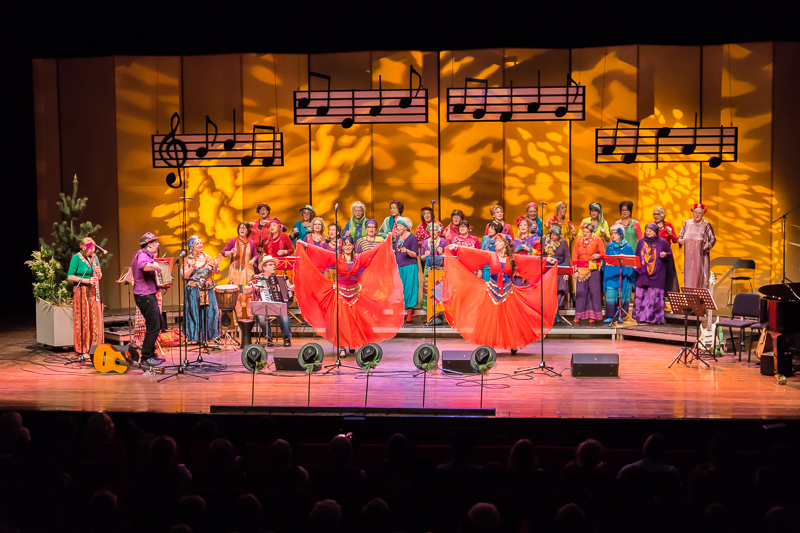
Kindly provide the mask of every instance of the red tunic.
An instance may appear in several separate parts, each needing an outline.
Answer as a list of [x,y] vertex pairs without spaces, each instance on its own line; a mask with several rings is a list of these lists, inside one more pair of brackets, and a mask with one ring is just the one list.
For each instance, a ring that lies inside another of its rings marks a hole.
[[[267,235],[263,244],[263,253],[266,255],[270,255],[274,258],[279,259],[287,255],[291,255],[295,250],[295,248],[287,234],[281,233],[277,239],[273,239],[271,236]],[[277,253],[281,250],[289,252],[281,256]]]
[[[510,260],[501,265],[498,253],[459,247],[456,258],[448,248],[445,252],[444,283],[443,299],[447,320],[468,342],[498,348],[521,349],[538,340],[551,329],[557,309],[557,269],[545,265],[543,282],[544,301],[542,317],[541,261],[539,257],[526,257],[515,255],[517,281],[523,281],[522,285],[514,283],[512,287],[504,287],[504,274],[511,274]],[[491,274],[496,275],[497,283],[487,282],[472,273],[482,269],[487,264]]]
[[[667,241],[670,245],[678,242],[678,234],[675,230],[674,226],[670,223],[664,220],[664,227],[659,229],[658,236]],[[672,229],[671,235],[667,230],[668,227]]]
[[270,220],[265,221],[264,226],[259,229],[259,225],[262,221],[260,218],[250,224],[251,228],[251,234],[249,238],[256,244],[258,252],[263,252],[263,245],[269,238],[269,234]]
[[[339,317],[339,345],[354,348],[392,338],[402,326],[404,318],[403,288],[396,263],[391,238],[366,252],[355,255],[353,263],[347,263],[340,254],[338,263],[339,279],[338,313]],[[304,319],[312,325],[317,333],[330,342],[336,343],[336,286],[334,281],[325,277],[320,271],[334,265],[334,253],[315,246],[302,246],[298,249],[295,267],[295,283],[296,297]]]

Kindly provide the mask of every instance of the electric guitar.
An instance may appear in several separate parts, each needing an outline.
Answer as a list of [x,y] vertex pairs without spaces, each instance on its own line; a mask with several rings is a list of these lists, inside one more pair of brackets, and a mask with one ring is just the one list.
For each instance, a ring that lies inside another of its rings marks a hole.
[[[724,355],[724,335],[722,329],[717,326],[719,316],[714,320],[712,310],[707,310],[707,323],[705,327],[701,324],[700,329],[700,334],[698,340],[699,346],[706,350],[710,351],[714,349],[714,337],[717,336],[717,343],[715,355]],[[709,283],[709,289],[713,294],[713,287],[716,282],[716,276],[714,272],[710,272]]]
[[101,373],[107,373],[113,371],[121,374],[127,372],[130,367],[138,368],[144,371],[159,374],[164,374],[166,369],[133,362],[130,358],[127,352],[121,352],[117,350],[109,344],[102,344],[97,347],[92,357],[93,366]]

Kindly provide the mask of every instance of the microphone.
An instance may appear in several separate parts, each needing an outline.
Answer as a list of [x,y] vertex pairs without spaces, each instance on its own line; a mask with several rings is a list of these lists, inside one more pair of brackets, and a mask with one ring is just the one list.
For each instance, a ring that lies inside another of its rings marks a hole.
[[337,202],[334,207],[335,210],[338,209],[338,204],[339,206],[338,202]]
[[179,260],[185,256],[186,255],[186,251],[184,250],[183,249],[177,259]]
[[434,204],[436,201],[435,199],[430,201],[432,202],[430,203]]
[[548,205],[547,202],[541,201],[540,200],[540,204],[543,205]]
[[100,246],[96,243],[94,243],[95,247],[102,251],[103,253],[108,254],[107,250],[106,250]]

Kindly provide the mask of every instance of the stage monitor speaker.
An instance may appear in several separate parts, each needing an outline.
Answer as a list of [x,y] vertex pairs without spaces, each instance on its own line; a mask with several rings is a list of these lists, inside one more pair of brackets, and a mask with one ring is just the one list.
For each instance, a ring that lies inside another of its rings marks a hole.
[[619,377],[619,355],[611,353],[573,353],[571,364],[573,377]]
[[442,350],[441,363],[442,369],[467,374],[471,374],[475,373],[470,362],[472,351],[454,350]]
[[275,370],[290,371],[304,371],[304,368],[299,364],[298,360],[299,348],[294,347],[290,348],[286,347],[280,348],[275,347],[273,355],[273,359]]

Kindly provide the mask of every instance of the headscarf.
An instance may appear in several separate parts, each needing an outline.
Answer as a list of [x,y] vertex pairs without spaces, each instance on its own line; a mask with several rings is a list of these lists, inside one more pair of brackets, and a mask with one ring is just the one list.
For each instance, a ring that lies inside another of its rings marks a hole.
[[365,229],[369,224],[373,224],[376,228],[376,229],[378,228],[378,224],[376,220],[374,219],[368,218],[365,223]]
[[659,230],[658,226],[654,222],[650,222],[645,226],[645,230],[650,229],[655,232],[655,236],[651,238],[652,237],[647,237],[646,232],[644,238],[647,244],[652,247],[656,246],[660,238],[658,234]]
[[614,232],[620,236],[620,241],[616,242],[612,241],[610,244],[612,247],[621,249],[628,244],[624,237],[624,228],[619,224],[615,224],[611,226],[610,231],[613,236]]
[[441,233],[443,227],[441,223],[442,222],[436,221],[432,222],[427,225],[426,230],[428,233],[432,233],[434,225],[436,227],[439,233]]
[[594,209],[599,211],[598,218],[598,227],[602,227],[604,223],[604,217],[601,204],[597,202],[592,202],[594,203],[590,203],[589,208],[590,211]]
[[658,206],[654,208],[654,212],[657,212],[663,218],[667,217],[666,216],[666,212],[665,208],[661,206]]
[[367,220],[366,215],[366,205],[359,201],[355,201],[351,206],[351,213],[353,213],[355,207],[360,206],[363,211],[362,217],[360,220],[356,220],[354,214],[353,215],[350,220],[349,234],[354,240],[356,233],[356,226],[362,226],[362,236],[364,233],[365,225]]
[[538,213],[538,204],[534,202],[529,202],[525,207],[526,211],[531,207],[536,207]]
[[398,216],[395,222],[396,224],[400,224],[406,228],[410,232],[413,226],[413,224],[411,220],[407,217],[403,216]]
[[200,238],[196,236],[193,236],[189,238],[187,243],[189,254],[193,254],[195,245],[199,242],[201,242]]
[[560,246],[562,237],[560,228],[556,226],[551,226],[549,232],[550,234],[554,233],[559,237],[555,240],[548,238],[544,239],[544,251],[546,256],[553,257],[558,247]]
[[692,207],[692,213],[695,209],[700,208],[702,209],[704,214],[707,212],[706,206],[702,203],[698,202],[699,203],[695,203]]

